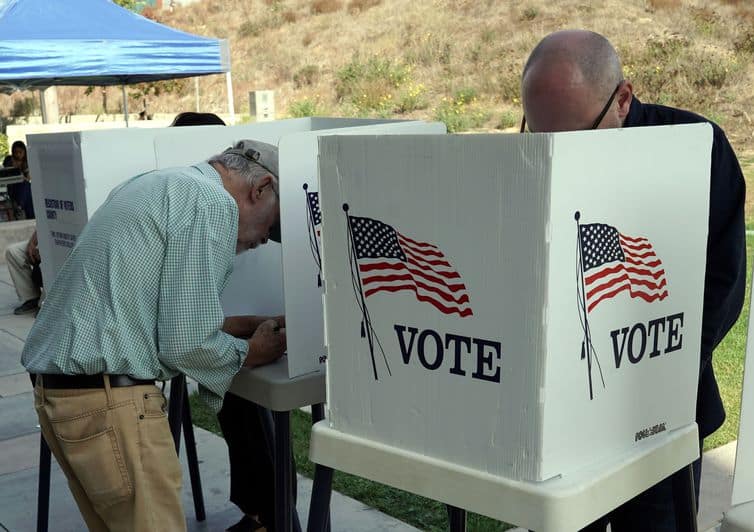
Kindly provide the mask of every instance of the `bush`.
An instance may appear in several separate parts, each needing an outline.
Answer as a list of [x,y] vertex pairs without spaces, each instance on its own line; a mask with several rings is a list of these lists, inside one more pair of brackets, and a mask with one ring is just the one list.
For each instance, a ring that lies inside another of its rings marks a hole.
[[390,59],[372,56],[365,62],[360,61],[358,57],[354,57],[351,62],[339,70],[336,74],[336,94],[339,101],[353,105],[357,115],[364,115],[374,112],[383,116],[395,109],[397,105],[394,98],[394,93],[410,79],[410,68],[398,62],[394,62]]
[[316,116],[324,114],[317,99],[305,98],[304,99],[292,102],[289,107],[289,115],[294,118],[299,118]]
[[347,9],[349,13],[354,14],[362,12],[381,4],[382,0],[351,0],[348,5]]
[[449,133],[459,132],[481,127],[489,119],[490,114],[478,105],[476,99],[467,102],[462,99],[453,99],[443,98],[440,104],[435,111],[435,119],[439,121],[444,122]]
[[422,84],[415,84],[411,83],[401,95],[398,105],[398,111],[404,113],[426,108],[428,104],[425,98],[426,90],[425,86]]
[[299,88],[313,85],[319,78],[319,67],[316,65],[306,65],[294,74],[293,79],[295,87]]
[[515,112],[511,110],[505,110],[502,114],[498,123],[496,127],[498,129],[506,129],[515,127],[518,128],[521,118],[521,112]]
[[314,0],[311,5],[310,9],[312,14],[323,14],[335,12],[341,9],[343,3],[339,0]]

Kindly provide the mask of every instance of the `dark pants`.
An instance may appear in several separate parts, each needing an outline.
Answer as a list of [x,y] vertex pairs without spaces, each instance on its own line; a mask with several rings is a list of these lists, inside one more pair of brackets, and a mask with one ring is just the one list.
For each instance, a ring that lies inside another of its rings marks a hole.
[[[605,532],[607,524],[610,523],[612,532],[686,532],[677,530],[675,524],[672,482],[672,476],[663,480],[616,509],[606,516],[594,522],[582,530],[582,532]],[[698,508],[701,472],[701,462],[702,440],[700,440],[700,458],[693,463],[694,484],[697,506]]]
[[[273,448],[268,443],[263,428],[263,416],[269,416],[269,412],[254,403],[227,392],[222,408],[218,414],[218,418],[229,452],[230,474],[230,501],[237,505],[241,511],[250,516],[259,516],[259,520],[266,528],[268,532],[274,532],[274,477]],[[293,469],[293,492],[296,499],[295,464]]]

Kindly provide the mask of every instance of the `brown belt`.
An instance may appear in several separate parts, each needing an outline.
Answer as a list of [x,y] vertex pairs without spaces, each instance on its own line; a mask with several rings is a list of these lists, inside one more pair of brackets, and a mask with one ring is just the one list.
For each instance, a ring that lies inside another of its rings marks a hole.
[[[47,389],[73,389],[104,388],[104,374],[87,375],[41,374],[37,376],[42,378],[42,386]],[[141,385],[153,385],[156,380],[146,380],[136,379],[126,375],[109,375],[110,387],[121,387]]]

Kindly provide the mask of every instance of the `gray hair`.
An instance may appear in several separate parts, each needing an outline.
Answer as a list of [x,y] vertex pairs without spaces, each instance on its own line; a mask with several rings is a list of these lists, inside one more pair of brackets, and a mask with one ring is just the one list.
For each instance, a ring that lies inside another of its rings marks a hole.
[[279,196],[279,188],[278,177],[269,170],[258,164],[240,155],[233,153],[221,153],[211,157],[206,161],[209,163],[219,163],[228,169],[233,171],[250,186],[254,185],[261,179],[267,176],[271,176],[273,189]]
[[601,92],[610,93],[623,79],[621,61],[614,47],[605,37],[595,32],[583,30],[567,30],[553,33],[542,39],[532,51],[525,65],[522,75],[522,81],[533,65],[541,61],[548,63],[555,62],[559,63],[564,62],[570,63],[578,68],[587,84],[595,90]]

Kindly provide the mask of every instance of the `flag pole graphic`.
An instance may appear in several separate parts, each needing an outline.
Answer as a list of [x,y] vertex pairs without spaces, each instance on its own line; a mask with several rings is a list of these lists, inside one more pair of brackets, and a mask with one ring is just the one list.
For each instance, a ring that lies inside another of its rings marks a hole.
[[579,274],[581,291],[577,291],[579,298],[580,311],[583,312],[583,321],[582,326],[584,333],[584,339],[582,340],[581,359],[586,358],[587,362],[589,390],[590,401],[594,399],[592,377],[592,347],[588,319],[588,313],[586,303],[586,292],[584,278],[583,245],[582,244],[580,230],[580,212],[576,211],[574,217],[576,222],[577,232],[578,259],[577,263]]
[[321,256],[319,248],[319,244],[316,233],[316,224],[313,213],[308,191],[308,183],[304,183],[303,186],[307,208],[307,224],[309,231],[310,243],[310,247],[319,271],[317,277],[318,286],[322,287],[321,274]]
[[360,304],[362,312],[361,333],[362,338],[367,336],[375,381],[378,380],[374,350],[371,325],[368,318],[368,313],[362,288],[361,279],[356,251],[356,244],[351,223],[351,217],[348,215],[349,207],[348,203],[344,203],[342,207],[346,217],[349,239],[349,244],[350,250],[349,257],[351,265],[352,275],[355,270],[356,279],[358,286],[358,293],[360,297]]

